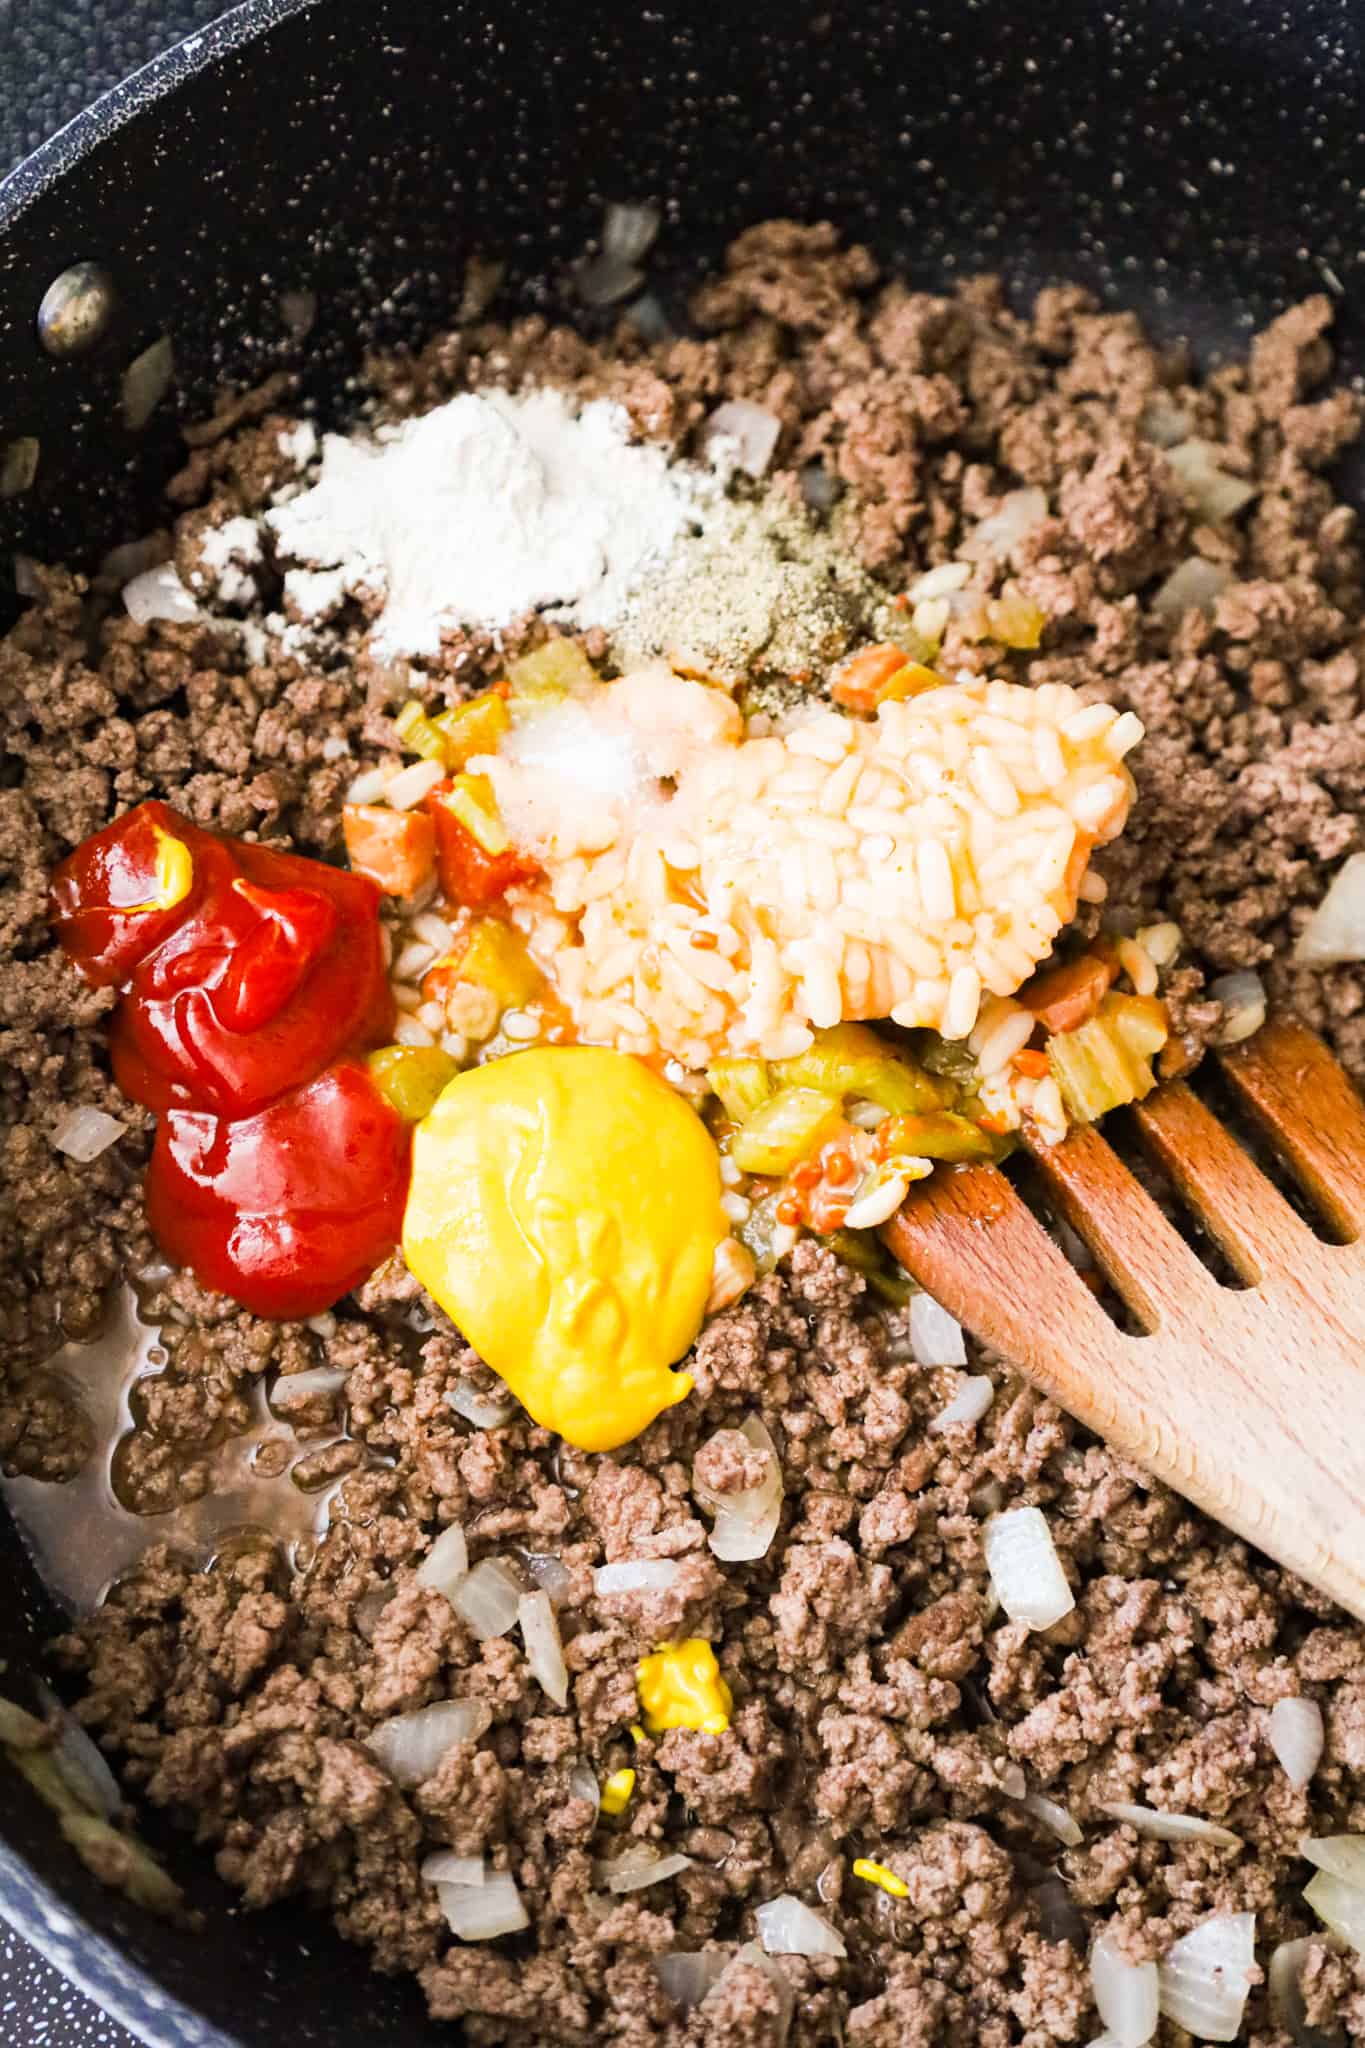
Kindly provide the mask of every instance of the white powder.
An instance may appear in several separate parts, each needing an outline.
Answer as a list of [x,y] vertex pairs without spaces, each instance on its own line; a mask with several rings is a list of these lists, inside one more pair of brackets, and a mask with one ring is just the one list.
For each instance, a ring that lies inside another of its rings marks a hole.
[[231,604],[251,604],[257,595],[255,582],[248,568],[261,560],[260,529],[254,519],[239,515],[206,530],[200,538],[200,570],[191,575],[191,582],[201,587],[207,574],[213,582],[220,601]]
[[378,652],[434,654],[444,625],[500,626],[535,608],[580,627],[615,622],[644,573],[668,554],[692,507],[689,486],[659,447],[631,444],[629,416],[613,402],[596,401],[576,412],[562,394],[546,388],[519,397],[500,392],[463,395],[423,416],[379,431],[373,438],[326,436],[317,484],[268,514],[283,560],[305,566],[286,577],[286,590],[303,611],[316,615],[345,593],[370,591],[385,601],[373,635]]

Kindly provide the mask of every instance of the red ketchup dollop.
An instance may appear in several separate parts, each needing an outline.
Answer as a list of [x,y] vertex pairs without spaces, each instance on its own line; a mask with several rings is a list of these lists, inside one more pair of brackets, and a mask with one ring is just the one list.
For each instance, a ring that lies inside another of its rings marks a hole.
[[114,1076],[126,1094],[162,1114],[146,1185],[149,1222],[164,1250],[206,1282],[266,1317],[318,1314],[358,1284],[398,1243],[408,1174],[409,1130],[353,1057],[390,1039],[396,1017],[383,959],[378,887],[366,877],[201,829],[164,803],[148,801],[80,845],[53,875],[50,911],[59,942],[87,982],[121,990],[110,1037]]

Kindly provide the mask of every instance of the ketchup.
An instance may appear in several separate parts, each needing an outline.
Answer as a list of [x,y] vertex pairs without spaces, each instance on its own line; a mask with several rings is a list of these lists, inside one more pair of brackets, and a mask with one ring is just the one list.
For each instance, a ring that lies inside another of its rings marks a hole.
[[398,1242],[408,1171],[408,1131],[354,1055],[387,1042],[396,1021],[378,918],[380,891],[369,878],[201,829],[164,803],[148,801],[84,842],[56,869],[50,910],[59,942],[87,982],[121,989],[110,1038],[114,1075],[125,1094],[162,1113],[146,1187],[150,1226],[170,1255],[257,1313],[274,1317],[316,1314],[364,1279]]

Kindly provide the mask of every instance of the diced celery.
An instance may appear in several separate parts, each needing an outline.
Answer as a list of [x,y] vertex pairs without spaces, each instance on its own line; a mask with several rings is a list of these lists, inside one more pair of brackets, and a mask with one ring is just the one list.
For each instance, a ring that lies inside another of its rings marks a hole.
[[462,768],[472,757],[495,752],[510,727],[511,721],[504,699],[497,692],[489,691],[462,705],[441,713],[432,722],[445,745],[447,765],[452,769]]
[[756,1058],[736,1058],[718,1061],[708,1071],[708,1081],[713,1092],[718,1096],[727,1115],[736,1123],[743,1123],[775,1090],[767,1062]]
[[465,773],[456,776],[450,789],[440,799],[488,855],[495,856],[507,852],[511,843],[498,811],[492,786],[487,777]]
[[976,1058],[965,1043],[943,1039],[937,1032],[926,1030],[917,1035],[916,1047],[918,1063],[929,1072],[961,1087],[971,1087],[977,1080]]
[[416,699],[410,699],[395,717],[395,726],[406,747],[426,758],[438,761],[447,766],[451,765],[443,736]]
[[953,1098],[953,1089],[894,1051],[869,1028],[857,1023],[844,1023],[816,1032],[813,1045],[805,1052],[774,1064],[774,1071],[781,1083],[865,1100],[898,1115],[944,1108]]
[[446,1086],[459,1071],[458,1063],[448,1054],[436,1047],[409,1047],[393,1045],[369,1054],[367,1063],[373,1082],[389,1103],[406,1121],[417,1122],[427,1115]]
[[946,686],[948,679],[933,668],[918,662],[911,662],[897,672],[879,693],[878,704],[893,701],[901,701]]
[[558,697],[581,694],[597,685],[598,677],[581,646],[571,639],[554,639],[511,664],[507,678],[516,697]]
[[735,1135],[731,1143],[731,1156],[742,1172],[773,1176],[782,1175],[813,1153],[842,1124],[842,1104],[839,1095],[811,1088],[786,1086],[761,1104]]
[[1093,1122],[1113,1108],[1144,1098],[1155,1085],[1151,1059],[1168,1037],[1162,1006],[1148,999],[1112,994],[1106,995],[1096,1016],[1073,1031],[1055,1034],[1048,1040],[1047,1057],[1069,1113],[1078,1121]]
[[1046,616],[1035,602],[1017,593],[1009,593],[986,602],[984,623],[987,636],[1012,649],[1031,650],[1039,646]]
[[500,1009],[519,1008],[544,992],[544,978],[530,956],[522,933],[502,918],[488,917],[476,919],[470,926],[463,947],[448,958],[455,979],[485,988],[497,998]]
[[954,1162],[992,1160],[997,1154],[997,1144],[992,1136],[966,1117],[949,1111],[937,1110],[898,1116],[881,1126],[878,1132],[879,1146],[888,1156],[903,1155]]

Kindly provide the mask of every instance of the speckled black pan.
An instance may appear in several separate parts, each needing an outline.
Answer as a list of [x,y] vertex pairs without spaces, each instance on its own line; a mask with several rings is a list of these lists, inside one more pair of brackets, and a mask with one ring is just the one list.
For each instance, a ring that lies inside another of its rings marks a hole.
[[[321,310],[300,368],[323,411],[338,411],[365,346],[423,331],[457,301],[465,256],[473,247],[511,259],[509,298],[554,308],[563,268],[595,228],[603,199],[657,197],[668,209],[657,269],[674,296],[739,226],[773,213],[832,218],[922,283],[992,267],[1023,294],[1049,278],[1081,278],[1209,357],[1238,348],[1252,325],[1307,292],[1326,289],[1343,302],[1337,336],[1352,369],[1365,364],[1358,310],[1365,284],[1365,9],[1348,0],[1134,0],[1110,13],[1098,0],[858,0],[708,7],[691,0],[505,0],[485,7],[430,0],[254,0],[95,105],[0,186],[0,448],[29,437],[40,444],[34,484],[0,503],[0,547],[77,560],[146,528],[176,449],[175,418],[201,405],[217,380],[290,362],[280,294],[315,289]],[[8,1781],[0,1798],[0,1906],[150,2043],[388,2048],[452,2038],[423,2019],[415,1989],[370,1975],[363,1959],[299,1914],[239,1915],[202,1869],[173,1850],[209,1920],[201,1936],[176,1934],[133,1914],[76,1868],[37,1809]],[[57,362],[38,345],[35,310],[53,277],[82,258],[107,268],[118,306],[92,350]],[[1,1531],[6,1585],[25,1594],[0,1600],[0,1650],[16,1687],[53,1620],[9,1530]],[[130,359],[164,332],[175,340],[178,393],[136,437],[119,422],[119,380]]]

